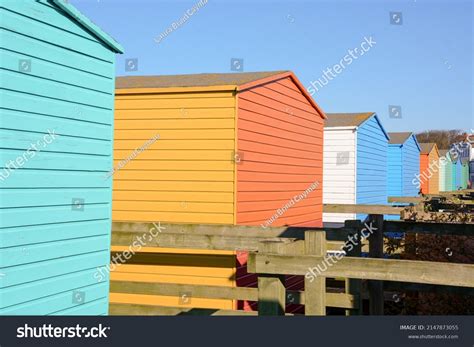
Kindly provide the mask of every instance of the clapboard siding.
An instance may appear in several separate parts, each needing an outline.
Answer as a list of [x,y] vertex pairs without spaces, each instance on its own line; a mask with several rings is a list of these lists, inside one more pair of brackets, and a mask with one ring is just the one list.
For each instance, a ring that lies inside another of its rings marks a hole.
[[429,185],[429,190],[430,194],[438,194],[440,190],[439,189],[439,170],[434,167],[434,163],[439,163],[439,153],[437,150],[433,150],[430,154],[429,159],[430,164],[432,164],[434,168],[432,171],[432,177],[430,178]]
[[463,189],[467,189],[468,185],[469,177],[469,166],[467,162],[466,164],[462,165],[461,176],[461,188]]
[[[117,51],[104,43],[105,39],[94,34],[52,1],[11,1],[1,0],[0,5],[1,22],[0,27],[0,87],[2,94],[0,102],[0,205],[2,217],[0,223],[0,268],[2,285],[0,291],[0,314],[19,315],[78,314],[108,314],[108,288],[107,279],[101,284],[93,275],[109,263],[111,211],[111,183],[105,176],[112,166],[112,157],[115,57]],[[85,294],[83,304],[72,299],[76,290]],[[30,70],[20,69],[20,60],[30,60]],[[79,199],[83,199],[83,206],[73,205]],[[16,162],[16,169],[11,170],[12,161]]]
[[388,152],[388,196],[402,196],[402,174],[403,170],[402,159],[402,154],[401,145],[389,145]]
[[[387,204],[387,161],[388,139],[386,134],[378,118],[374,115],[358,127],[357,134],[357,155],[356,196],[356,204]],[[356,219],[364,220],[366,215],[359,214]]]
[[[322,222],[322,160],[323,120],[314,108],[289,77],[251,88],[238,94],[238,113],[237,117],[238,139],[238,153],[243,160],[237,164],[237,224],[252,225],[262,225],[295,196],[302,193],[317,181],[318,187],[307,196],[307,206],[297,203],[271,224],[273,226],[289,225],[312,226],[320,226]],[[279,167],[285,167],[285,171],[280,171]]]
[[413,135],[411,136],[405,143],[402,149],[403,171],[403,175],[402,180],[403,184],[403,188],[402,192],[403,196],[418,196],[419,189],[416,184],[413,184],[413,181],[420,172],[420,150]]
[[451,165],[447,162],[445,162],[444,160],[439,162],[442,164],[440,165],[439,176],[439,191],[442,192],[447,191],[447,181],[446,183],[447,178],[447,174],[448,166]]
[[462,188],[462,164],[460,159],[457,159],[455,166],[455,184],[454,189],[457,190]]
[[[231,92],[178,93],[129,95],[119,90],[116,99],[116,113],[114,166],[126,159],[133,153],[134,149],[144,145],[146,141],[156,136],[157,140],[121,169],[115,172],[114,177],[113,220],[152,221],[194,223],[233,223],[234,203],[234,175],[233,156],[235,135],[234,116],[235,98]],[[160,111],[155,118],[141,116],[143,111]],[[201,195],[213,194],[212,204],[203,200]],[[187,116],[204,109],[210,112],[199,113],[200,118]],[[222,109],[225,117],[218,111]]]
[[[138,264],[129,264],[119,265],[112,269],[111,280],[124,281],[172,283],[183,284],[203,284],[217,286],[233,286],[235,279],[235,257],[234,252],[227,252],[223,251],[208,253],[201,251],[188,250],[184,253],[178,249],[155,248],[144,247],[140,251],[145,253],[151,252],[160,254],[154,256],[153,264],[142,265]],[[177,297],[169,296],[110,293],[110,302],[121,303],[184,307],[189,306],[201,308],[211,308],[234,309],[234,302],[230,300],[194,298],[190,293],[184,293]],[[112,251],[119,251],[122,247],[113,247]],[[183,302],[183,296],[187,297]]]
[[[356,204],[356,181],[357,155],[356,151],[357,141],[357,137],[355,129],[324,128],[324,148],[323,175],[324,179],[323,188],[323,203],[340,204]],[[350,220],[355,219],[356,214],[323,213],[323,221],[329,223],[344,223],[345,220]],[[342,156],[348,156],[348,161],[337,161],[339,153],[347,153]]]
[[439,180],[440,170],[436,168],[435,164],[439,162],[439,156],[438,151],[436,146],[434,146],[429,153],[420,153],[420,168],[421,192],[424,194],[438,194],[440,189],[439,184]]
[[[324,203],[335,204],[387,204],[387,167],[386,169],[388,138],[375,112],[367,114],[330,114],[325,128],[324,151],[324,185],[323,189]],[[324,222],[342,224],[345,220],[356,219],[365,219],[365,215],[347,214],[330,214],[324,213],[323,218]]]
[[[235,96],[232,91],[172,92],[148,92],[137,94],[118,88],[115,103],[115,115],[114,166],[127,159],[134,151],[153,138],[157,138],[146,149],[114,173],[113,194],[113,221],[140,221],[205,224],[234,224],[234,212],[235,179],[233,155],[235,150]],[[111,280],[153,282],[231,286],[235,285],[235,252],[212,252],[196,254],[193,250],[183,249],[142,248],[141,252],[152,252],[157,254],[152,265],[121,265],[112,270]],[[125,294],[111,292],[110,297],[111,303],[122,303],[169,306],[188,306],[192,303],[192,307],[228,309],[234,308],[234,301],[191,298],[184,303],[180,297]],[[120,251],[121,247],[113,247],[113,251]]]

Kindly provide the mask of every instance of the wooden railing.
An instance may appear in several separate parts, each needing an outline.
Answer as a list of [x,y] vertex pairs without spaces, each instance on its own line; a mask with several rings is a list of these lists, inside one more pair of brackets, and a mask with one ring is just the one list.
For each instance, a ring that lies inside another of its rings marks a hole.
[[[258,301],[258,311],[258,315],[282,315],[288,303],[305,305],[305,315],[325,315],[327,306],[345,309],[347,314],[362,314],[362,280],[368,280],[368,294],[371,314],[383,314],[384,286],[402,288],[405,283],[413,289],[420,290],[427,287],[441,291],[447,289],[469,295],[474,294],[474,265],[436,262],[383,259],[383,233],[389,231],[447,233],[458,235],[474,235],[474,225],[421,223],[397,221],[384,221],[382,215],[370,215],[368,221],[374,228],[369,238],[369,258],[361,258],[361,241],[349,248],[348,239],[360,237],[365,226],[359,221],[347,221],[343,228],[301,228],[285,227],[267,228],[224,225],[182,225],[166,224],[158,235],[147,243],[147,247],[188,248],[192,249],[215,250],[249,251],[248,271],[258,275],[258,288],[231,287],[161,283],[111,281],[110,289],[112,293],[121,293],[172,296],[188,295],[198,298]],[[257,313],[232,310],[214,310],[185,307],[157,307],[146,305],[111,304],[110,313],[122,315],[199,314],[228,315],[233,314],[252,315]],[[124,223],[113,224],[112,246],[130,246],[138,237],[155,226],[150,223]],[[305,275],[305,291],[287,291],[284,286],[284,275]],[[341,288],[327,288],[327,278],[345,278],[345,285]],[[317,276],[308,276],[308,270],[326,262],[332,262]],[[357,213],[374,213],[373,207],[357,206]],[[340,259],[335,258],[343,248],[347,254]],[[340,209],[347,211],[347,206]]]

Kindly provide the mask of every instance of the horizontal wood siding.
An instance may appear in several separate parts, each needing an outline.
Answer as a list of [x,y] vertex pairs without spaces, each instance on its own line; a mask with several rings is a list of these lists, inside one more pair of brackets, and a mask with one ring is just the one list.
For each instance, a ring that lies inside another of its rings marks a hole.
[[[234,118],[235,99],[232,92],[202,92],[197,93],[141,94],[118,94],[116,98],[114,166],[118,167],[122,161],[123,167],[114,172],[113,217],[114,221],[141,221],[181,223],[232,224],[234,209],[234,172],[233,157],[235,133]],[[147,150],[141,151],[132,161],[126,162],[134,150],[145,145]],[[147,141],[152,145],[146,146]]]
[[451,168],[451,190],[458,190],[458,186],[456,181],[457,179],[457,162],[453,162]]
[[438,194],[439,192],[439,170],[434,165],[439,162],[439,156],[438,151],[434,150],[430,153],[429,157],[429,161],[431,165],[433,168],[431,171],[432,175],[429,181],[429,190],[430,194]]
[[446,165],[440,165],[439,178],[439,189],[441,192],[446,191],[447,191],[446,176],[447,178],[447,167],[451,164],[446,163]]
[[462,188],[462,165],[460,160],[457,160],[456,164],[455,165],[455,183],[454,190],[457,190]]
[[[103,178],[112,165],[112,152],[115,60],[114,53],[95,37],[62,11],[46,1],[0,1],[0,87],[2,95],[0,102],[0,209],[0,270],[1,276],[0,301],[0,315],[103,315],[108,313],[108,276],[99,282],[94,274],[108,264],[110,255],[111,183]],[[17,169],[9,170],[12,161],[16,161]],[[56,138],[46,136],[52,132]]]
[[420,175],[424,175],[420,178],[421,182],[421,190],[422,194],[430,194],[430,180],[425,178],[426,176],[430,174],[429,167],[429,155],[427,154],[420,154]]
[[[235,148],[235,97],[232,91],[210,91],[133,94],[118,90],[115,101],[115,121],[114,166],[126,163],[113,174],[113,221],[122,221],[206,224],[234,224],[234,166],[233,155]],[[112,274],[112,280],[177,283],[189,284],[210,283],[214,285],[235,286],[235,256],[231,251],[224,256],[212,251],[205,254],[195,254],[190,250],[184,249],[175,254],[160,248],[149,248],[149,252],[157,253],[152,264],[119,266]],[[168,306],[185,306],[191,303],[178,297],[138,295],[111,293],[111,302]],[[189,298],[193,307],[224,309],[231,309],[235,307],[233,300],[214,300]],[[127,161],[136,148],[147,146],[133,160]],[[156,139],[148,147],[146,142],[155,137]]]
[[[232,287],[235,283],[235,257],[234,252],[215,251],[208,252],[189,250],[184,251],[177,249],[156,248],[146,247],[141,249],[139,253],[135,254],[129,263],[122,265],[118,264],[111,267],[111,280],[155,283],[198,284]],[[168,296],[133,294],[116,293],[111,292],[110,297],[111,303],[121,303],[181,307],[191,307],[215,309],[234,309],[236,304],[231,300],[194,298],[191,293],[183,293],[179,296]],[[126,247],[114,247],[111,251],[118,252],[126,250]]]
[[403,196],[417,196],[419,192],[419,189],[416,184],[413,184],[413,180],[419,175],[420,171],[420,151],[413,136],[411,136],[405,143],[402,148],[403,172],[402,182],[403,186],[402,193]]
[[[355,130],[348,129],[325,128],[324,133],[323,191],[323,203],[328,204],[356,204],[356,199],[356,135]],[[344,223],[345,220],[350,220],[355,219],[356,214],[329,213],[323,213],[323,221],[326,223]],[[341,160],[341,157],[348,157],[347,161]]]
[[[238,134],[237,152],[241,160],[237,165],[237,224],[242,225],[284,226],[322,226],[322,204],[323,120],[291,78],[286,78],[254,87],[238,94],[237,130]],[[237,286],[256,286],[256,275],[248,274],[246,269],[247,253],[240,252],[237,261]],[[302,288],[304,279],[300,276],[290,276],[285,279],[287,288]],[[249,309],[256,306],[246,302],[238,304],[240,308]],[[308,193],[305,198],[296,197],[312,187],[316,188]],[[289,307],[290,312],[301,307]],[[278,218],[268,221],[277,214]]]
[[[387,190],[387,162],[388,140],[380,124],[374,115],[358,128],[357,135],[357,176],[356,185],[356,204],[387,204],[388,199]],[[356,219],[364,220],[366,215],[359,214]]]
[[387,170],[388,178],[388,196],[403,196],[402,185],[402,150],[401,145],[389,144],[388,153],[388,172]]
[[238,94],[238,153],[242,160],[237,166],[237,224],[246,225],[263,225],[296,195],[301,194],[317,181],[318,186],[303,201],[297,202],[270,225],[275,226],[289,225],[296,226],[320,226],[322,222],[322,164],[323,120],[313,107],[289,77],[252,88]]

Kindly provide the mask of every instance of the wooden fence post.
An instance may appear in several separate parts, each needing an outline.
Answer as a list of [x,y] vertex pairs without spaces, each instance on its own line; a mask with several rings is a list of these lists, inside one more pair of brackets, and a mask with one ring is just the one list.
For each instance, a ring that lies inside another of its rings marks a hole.
[[[369,257],[374,258],[383,258],[384,254],[383,233],[383,227],[384,219],[383,215],[369,215],[367,224],[372,230],[366,227],[365,233],[370,232],[369,241]],[[369,299],[369,309],[370,315],[384,315],[384,300],[383,281],[375,281],[371,280],[368,281]]]
[[[272,275],[258,274],[258,314],[262,316],[267,316],[284,315],[286,302],[285,275]],[[275,253],[279,254],[283,253],[285,243],[276,241],[262,241],[259,245],[259,253]]]
[[[326,315],[326,281],[325,277],[319,276],[315,278],[312,278],[312,281],[305,276],[304,283],[305,307],[305,315],[317,315],[322,316]],[[325,231],[305,231],[305,255],[314,255],[324,257],[326,256],[327,249],[326,240],[326,235]]]
[[[345,290],[346,294],[354,295],[355,298],[354,303],[355,309],[346,309],[345,313],[346,316],[355,315],[363,315],[362,298],[362,281],[359,279],[355,279],[345,278]],[[362,241],[361,230],[363,226],[362,222],[359,220],[345,220],[345,227],[354,229],[354,233],[352,237],[353,242],[349,241],[352,246],[352,250],[347,250],[347,256],[352,257],[361,257],[362,249]]]

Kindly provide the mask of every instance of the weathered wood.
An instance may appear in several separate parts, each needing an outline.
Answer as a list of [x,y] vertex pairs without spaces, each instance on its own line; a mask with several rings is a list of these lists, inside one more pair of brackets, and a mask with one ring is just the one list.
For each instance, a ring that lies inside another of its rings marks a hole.
[[[149,223],[114,222],[112,225],[112,236],[116,233],[124,233],[131,234],[135,237],[142,237],[149,234],[157,235],[168,234],[203,235],[228,236],[233,237],[259,238],[263,239],[274,238],[291,238],[303,240],[305,231],[310,230],[318,231],[322,230],[326,231],[327,236],[327,240],[336,241],[345,241],[349,233],[353,232],[353,229],[341,228],[337,228],[293,227],[272,227],[264,228],[253,226],[212,225],[171,224]],[[158,232],[158,226],[160,231]]]
[[[148,295],[178,296],[182,293],[187,293],[194,298],[258,301],[258,289],[256,288],[215,286],[201,285],[195,285],[168,283],[154,283],[142,282],[120,281],[112,280],[110,283],[110,293],[122,293]],[[326,293],[326,304],[328,307],[347,308],[357,307],[358,295],[349,295],[342,293]],[[288,291],[286,295],[291,297],[292,303],[304,305],[305,301],[304,292],[294,291]]]
[[[362,283],[360,279],[345,278],[345,291],[348,295],[352,295],[355,299],[354,305],[351,309],[347,309],[345,313],[347,316],[356,315],[362,315],[362,300],[361,296],[362,288]],[[362,221],[358,220],[345,220],[345,227],[349,228],[352,227],[354,228],[354,233],[356,236],[350,244],[349,243],[346,251],[347,256],[354,257],[360,257],[362,252],[362,242],[360,232],[363,227]]]
[[[369,242],[369,257],[374,258],[383,258],[384,254],[383,252],[384,246],[383,242],[384,222],[383,215],[369,215],[368,222],[370,231]],[[384,311],[384,305],[383,282],[370,280],[368,283],[369,295],[369,311],[371,315],[383,315]]]
[[[320,276],[315,278],[309,278],[305,276],[304,282],[305,308],[305,315],[311,315],[326,316],[326,279]],[[308,231],[305,233],[304,254],[310,255],[321,256],[325,256],[327,251],[326,244],[326,236],[324,231]]]
[[110,281],[110,293],[128,293],[148,295],[178,296],[182,293],[189,293],[189,296],[195,298],[220,299],[258,301],[258,291],[256,288],[236,287],[215,286],[201,285],[195,285],[168,283],[155,283],[139,282],[117,281]]
[[[266,240],[267,238],[255,237],[208,235],[167,234],[163,233],[145,243],[145,247],[187,248],[194,249],[217,250],[257,250],[260,241]],[[112,235],[112,245],[117,246],[128,246],[133,243],[136,237],[135,233],[121,232],[114,232]],[[283,239],[287,241],[292,239]]]
[[421,222],[397,221],[384,221],[384,232],[414,232],[422,234],[454,235],[467,235],[474,236],[474,225],[466,224],[433,223]]
[[260,274],[272,274],[305,275],[324,261],[329,264],[326,271],[320,273],[325,277],[343,277],[373,280],[407,282],[466,287],[474,287],[474,265],[436,262],[405,260],[380,259],[345,257],[338,259],[327,260],[335,257],[297,256],[291,256],[271,254],[260,254],[251,252],[248,260],[250,267]]
[[[264,275],[258,274],[258,312],[259,316],[265,316],[284,315],[286,306],[286,289],[284,285],[285,281],[285,275]],[[285,242],[281,241],[262,241],[259,246],[259,253],[271,254],[274,253],[278,254],[284,252]]]
[[403,197],[388,197],[388,202],[391,203],[411,203],[415,204],[420,202],[424,200],[426,198],[420,197],[405,197],[401,196]]
[[373,205],[351,204],[323,204],[323,212],[328,213],[350,213],[373,214],[398,215],[403,209],[403,207],[398,207],[387,205]]
[[158,223],[115,222],[112,225],[112,233],[119,232],[135,233],[139,235],[148,233],[171,234],[200,235],[230,236],[239,237],[249,237],[272,238],[279,237],[304,239],[304,231],[313,229],[306,227],[272,227],[264,228],[257,226],[243,226],[231,225],[209,224],[180,224]]
[[[235,236],[213,235],[195,235],[162,233],[153,238],[144,240],[143,247],[154,247],[177,248],[216,250],[237,250],[254,251],[258,249],[259,242],[270,239],[269,238],[248,236]],[[137,236],[135,232],[114,232],[112,235],[112,245],[117,246],[130,246],[135,242]],[[340,250],[343,243],[335,241],[328,241],[328,250]],[[275,240],[297,240],[292,238],[275,238]],[[293,244],[292,247],[303,247],[303,242],[301,239],[301,245]]]

